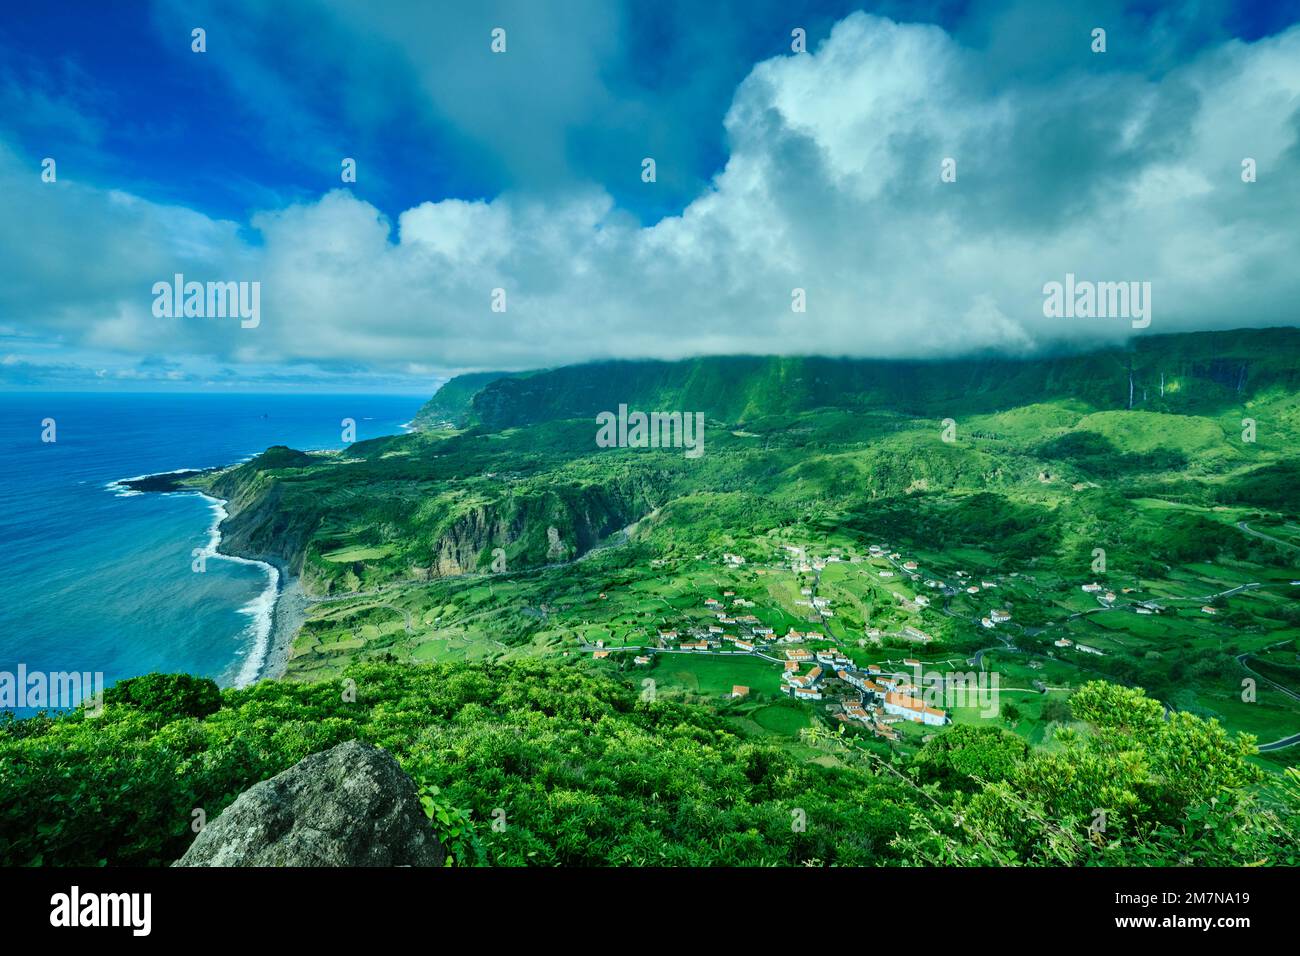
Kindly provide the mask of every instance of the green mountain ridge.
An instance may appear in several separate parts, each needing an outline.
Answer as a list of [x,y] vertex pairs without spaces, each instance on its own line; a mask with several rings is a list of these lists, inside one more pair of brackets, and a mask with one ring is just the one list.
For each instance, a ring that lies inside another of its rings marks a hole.
[[[1243,505],[1277,495],[1278,477],[1267,471],[1231,491],[1217,484],[1278,463],[1300,436],[1300,330],[1287,330],[1142,338],[1137,348],[1034,361],[890,362],[821,359],[727,358],[580,365],[501,379],[486,373],[451,380],[420,416],[437,424],[459,415],[465,429],[422,428],[421,432],[355,443],[341,456],[310,456],[280,448],[197,483],[232,502],[222,535],[237,552],[284,562],[314,590],[354,589],[364,583],[426,580],[481,571],[500,548],[511,568],[536,567],[582,556],[619,529],[686,494],[759,494],[774,513],[798,513],[804,501],[852,511],[859,503],[917,493],[998,491],[1040,495],[1043,481],[1159,480],[1165,493],[1204,503],[1220,498]],[[595,414],[622,404],[643,409],[702,410],[707,417],[707,454],[696,462],[671,449],[601,449],[595,446]],[[1138,383],[1164,374],[1165,396],[1135,384],[1135,407],[1127,408],[1129,365]],[[1260,438],[1253,444],[1239,438],[1245,417],[1259,420]],[[954,441],[941,440],[946,419],[953,422]]]
[[1133,340],[1130,345],[1066,355],[1020,358],[970,358],[932,361],[809,357],[735,356],[704,357],[679,361],[625,360],[577,365],[504,377],[486,373],[451,379],[420,413],[423,421],[449,417],[495,430],[556,419],[589,418],[624,404],[640,410],[698,410],[715,419],[731,423],[825,407],[892,410],[914,415],[942,415],[946,412],[988,412],[1037,401],[1074,398],[1101,408],[1141,407],[1153,410],[1200,411],[1221,407],[1275,386],[1293,390],[1300,386],[1300,369],[1289,359],[1300,347],[1300,329],[1280,328],[1149,336]]
[[529,373],[491,372],[478,372],[456,376],[449,380],[420,408],[411,424],[414,428],[461,427],[467,424],[472,399],[484,387],[494,381]]

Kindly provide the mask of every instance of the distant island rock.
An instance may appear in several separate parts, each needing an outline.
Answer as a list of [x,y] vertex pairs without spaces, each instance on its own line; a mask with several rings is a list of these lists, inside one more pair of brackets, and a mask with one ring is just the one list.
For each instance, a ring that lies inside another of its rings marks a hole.
[[307,757],[278,775],[249,788],[204,829],[175,866],[442,866],[445,854],[423,810],[413,781],[387,751],[355,740]]

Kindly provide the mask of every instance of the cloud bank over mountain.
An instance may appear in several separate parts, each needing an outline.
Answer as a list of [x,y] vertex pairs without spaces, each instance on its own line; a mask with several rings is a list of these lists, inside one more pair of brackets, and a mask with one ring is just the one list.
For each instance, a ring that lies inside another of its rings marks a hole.
[[[854,13],[839,21],[819,46],[758,62],[735,91],[724,120],[729,152],[722,169],[677,213],[645,224],[595,181],[521,186],[484,201],[433,198],[391,216],[343,186],[229,221],[60,171],[57,183],[41,182],[39,160],[0,142],[0,185],[8,207],[0,235],[0,370],[153,360],[175,379],[199,381],[242,368],[268,374],[294,367],[419,378],[463,369],[540,367],[608,357],[677,357],[741,352],[899,357],[947,356],[986,350],[1015,354],[1162,332],[1297,324],[1300,298],[1300,25],[1250,43],[1229,39],[1161,71],[1092,70],[1081,56],[1050,76],[1008,77],[996,64],[997,44],[974,50],[940,27]],[[1150,281],[1153,322],[1139,334],[1123,319],[1045,318],[1042,287],[1069,274],[1093,281]],[[260,281],[262,320],[254,330],[226,318],[155,318],[150,288],[177,273],[198,281]],[[473,113],[469,135],[493,141],[492,127],[516,118]],[[1258,181],[1242,182],[1243,159],[1254,160]],[[805,290],[806,312],[791,311],[794,289]],[[494,289],[505,290],[505,312],[492,311]],[[955,182],[940,178],[945,159],[955,160]],[[573,103],[597,102],[569,91]]]

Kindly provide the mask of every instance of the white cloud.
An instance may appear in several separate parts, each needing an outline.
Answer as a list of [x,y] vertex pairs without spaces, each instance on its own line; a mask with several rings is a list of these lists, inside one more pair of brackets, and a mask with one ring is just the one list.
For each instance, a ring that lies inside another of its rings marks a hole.
[[[422,370],[544,366],[598,358],[740,352],[923,356],[991,349],[1021,352],[1063,341],[1117,339],[1132,332],[1123,320],[1055,320],[1042,317],[1042,285],[1069,272],[1096,280],[1151,280],[1154,288],[1154,332],[1296,322],[1300,237],[1293,223],[1299,169],[1300,27],[1251,45],[1233,41],[1162,77],[1075,73],[1051,86],[984,88],[982,62],[940,30],[854,14],[815,53],[760,62],[738,89],[725,121],[732,151],[724,170],[682,214],[644,228],[597,187],[496,197],[492,202],[430,201],[401,213],[396,225],[345,190],[253,217],[260,244],[242,241],[235,224],[85,185],[40,183],[37,169],[0,149],[0,181],[19,211],[0,231],[0,314],[24,328],[90,347],[256,363],[363,364],[401,374]],[[150,285],[179,271],[195,279],[261,280],[263,319],[256,330],[213,319],[157,320],[150,313]],[[958,182],[940,183],[940,161],[950,155],[958,162]],[[1258,161],[1259,183],[1240,182],[1242,156]],[[790,293],[805,288],[809,311],[791,313]],[[491,290],[507,290],[508,312],[491,312]]]

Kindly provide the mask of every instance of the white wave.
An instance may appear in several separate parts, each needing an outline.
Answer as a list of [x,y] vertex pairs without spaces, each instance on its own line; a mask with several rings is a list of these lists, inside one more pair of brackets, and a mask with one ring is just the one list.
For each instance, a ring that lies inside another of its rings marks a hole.
[[240,608],[239,612],[252,618],[248,627],[252,642],[232,685],[240,689],[257,680],[265,664],[270,645],[274,619],[274,611],[279,594],[280,574],[277,568],[269,563],[240,556],[221,553],[219,549],[221,542],[220,525],[228,515],[224,501],[199,492],[200,497],[208,502],[213,514],[213,520],[208,530],[208,542],[200,556],[206,559],[219,559],[233,563],[257,566],[263,569],[268,583],[259,595]]
[[[266,562],[220,552],[221,536],[219,527],[228,515],[224,501],[201,492],[184,490],[165,494],[163,496],[196,494],[209,503],[213,518],[208,530],[208,541],[198,556],[204,559],[218,559],[233,563],[257,566],[263,569],[267,579],[266,586],[259,595],[240,608],[239,612],[252,618],[246,630],[250,634],[251,644],[247,651],[241,654],[242,664],[232,684],[236,687],[243,687],[257,680],[265,664],[270,647],[276,602],[279,594],[280,574],[276,567]],[[119,497],[132,497],[146,493],[126,487],[127,483],[157,476],[178,474],[201,470],[192,468],[180,468],[162,472],[153,472],[115,480],[106,484],[105,488]],[[245,462],[256,456],[248,456]]]

